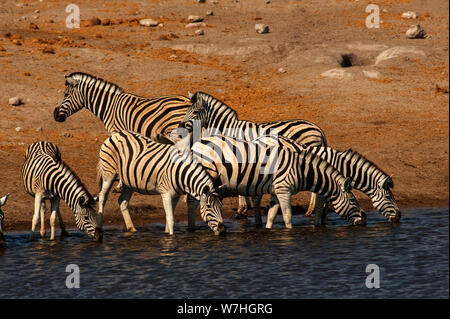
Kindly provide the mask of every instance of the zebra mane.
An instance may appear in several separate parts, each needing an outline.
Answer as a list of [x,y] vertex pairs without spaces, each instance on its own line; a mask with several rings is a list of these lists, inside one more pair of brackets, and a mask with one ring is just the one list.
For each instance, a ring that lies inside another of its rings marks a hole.
[[347,154],[352,155],[354,161],[357,161],[361,159],[367,162],[372,166],[378,171],[383,174],[383,177],[386,177],[388,181],[388,185],[390,188],[394,188],[394,183],[391,177],[374,163],[374,162],[366,158],[366,157],[350,148],[350,149],[343,151],[338,151],[344,154],[346,156]]
[[202,92],[197,92],[191,97],[191,101],[193,105],[197,102],[200,97],[202,101],[204,101],[208,107],[208,111],[212,109],[212,108],[217,109],[224,109],[229,110],[229,115],[233,116],[237,119],[238,119],[237,112],[229,106],[220,100],[206,93]]
[[99,77],[97,77],[88,73],[80,72],[73,72],[66,77],[68,77],[76,79],[81,81],[82,82],[86,82],[90,80],[94,80],[96,82],[101,82],[110,85],[110,89],[114,88],[116,92],[121,93],[125,92],[122,88],[114,83],[105,80]]

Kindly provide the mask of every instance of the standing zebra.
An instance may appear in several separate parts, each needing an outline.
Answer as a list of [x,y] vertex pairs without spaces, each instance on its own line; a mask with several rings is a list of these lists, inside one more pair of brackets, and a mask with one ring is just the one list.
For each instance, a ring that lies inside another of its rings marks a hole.
[[5,205],[10,194],[9,193],[0,199],[0,247],[4,241],[3,228],[4,230],[4,214],[1,208],[1,206]]
[[[222,215],[222,204],[211,178],[199,163],[187,160],[185,156],[180,155],[176,147],[158,143],[137,133],[129,131],[122,131],[111,135],[102,145],[100,150],[98,168],[99,185],[101,189],[99,193],[99,221],[101,221],[106,200],[113,183],[118,176],[123,185],[118,202],[128,231],[136,231],[129,215],[128,208],[129,201],[134,191],[144,194],[161,194],[166,215],[166,231],[172,236],[174,223],[173,212],[180,196],[186,193],[200,202],[200,213],[203,219],[214,232],[218,234],[224,231]],[[193,208],[192,202],[188,200],[188,207]]]
[[76,226],[94,240],[98,241],[102,240],[103,234],[101,229],[97,224],[97,215],[92,206],[93,202],[92,197],[80,180],[61,159],[61,155],[58,147],[52,143],[42,141],[31,144],[27,149],[25,155],[25,161],[21,171],[21,178],[26,192],[35,197],[34,210],[31,233],[29,238],[33,239],[36,226],[39,220],[39,213],[41,221],[41,236],[45,237],[45,199],[51,200],[51,235],[50,239],[54,240],[56,215],[57,213],[60,223],[62,236],[66,234],[65,227],[59,209],[59,205],[60,199],[64,200],[74,213]]
[[153,97],[143,97],[130,93],[125,92],[118,86],[112,83],[88,74],[80,72],[75,72],[65,77],[66,85],[66,89],[61,104],[54,109],[54,117],[56,121],[63,122],[70,116],[84,107],[90,111],[103,122],[106,130],[111,134],[123,130],[134,131],[150,138],[155,139],[158,134],[167,135],[176,127],[183,118],[187,109],[191,104],[188,98],[180,95]]
[[[306,149],[309,152],[320,157],[328,162],[344,176],[350,178],[352,183],[352,188],[360,191],[367,195],[371,200],[375,208],[380,211],[382,215],[386,217],[389,222],[396,222],[400,220],[401,214],[391,190],[393,187],[393,182],[390,176],[385,173],[372,162],[360,154],[350,149],[345,151],[340,151],[327,147],[311,147],[307,149],[303,146],[281,136],[275,137],[268,136],[258,138],[258,140],[268,144],[280,146],[289,148],[296,152],[300,152]],[[326,203],[323,203],[324,208],[316,210],[316,214],[326,214]],[[316,216],[317,221],[322,216]]]
[[[285,147],[273,147],[261,141],[247,141],[226,136],[217,136],[205,137],[194,143],[191,150],[193,158],[201,163],[214,180],[218,180],[226,187],[223,191],[232,196],[240,195],[247,196],[258,196],[269,193],[275,195],[280,203],[286,227],[291,229],[291,195],[301,191],[308,190],[329,199],[335,206],[336,213],[355,225],[365,224],[365,214],[361,210],[358,203],[350,190],[350,179],[344,177],[326,161],[315,155],[304,150],[297,152]],[[257,224],[262,222],[259,209],[255,209],[255,217]],[[261,155],[265,156],[261,161]],[[265,226],[270,228],[271,224]]]
[[[202,92],[198,92],[191,96],[191,100],[192,106],[187,110],[184,118],[180,124],[180,127],[185,128],[192,132],[193,126],[193,120],[200,120],[202,128],[210,129],[213,132],[220,134],[250,141],[261,135],[269,134],[273,134],[289,138],[308,147],[317,146],[327,146],[325,135],[321,128],[315,124],[306,120],[290,120],[262,123],[257,123],[238,119],[237,113],[231,108],[221,101],[208,94]],[[244,214],[247,210],[247,201],[240,197],[238,214]],[[308,213],[314,211],[316,200],[316,195],[312,193]],[[323,202],[323,199],[318,200]]]

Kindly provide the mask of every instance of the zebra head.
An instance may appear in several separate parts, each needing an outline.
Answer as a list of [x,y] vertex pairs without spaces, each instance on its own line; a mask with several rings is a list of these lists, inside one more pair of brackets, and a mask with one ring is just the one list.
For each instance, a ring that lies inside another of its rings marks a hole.
[[85,98],[80,89],[80,81],[69,75],[70,76],[65,76],[65,83],[66,87],[62,101],[59,106],[54,109],[54,119],[59,122],[65,122],[66,118],[80,110],[85,104]]
[[97,221],[97,215],[96,211],[92,207],[93,199],[87,199],[82,195],[77,201],[76,207],[74,213],[75,211],[75,222],[77,227],[84,232],[91,238],[96,241],[101,241],[103,237],[103,233],[102,229],[98,226]]
[[332,202],[334,206],[337,213],[341,216],[345,218],[354,225],[366,225],[366,216],[355,197],[351,191],[351,178],[343,178],[338,181],[339,187],[339,192],[338,199]]
[[210,192],[208,188],[206,191],[204,191],[200,198],[200,213],[203,220],[207,222],[208,225],[214,232],[216,236],[225,232],[225,229],[222,216],[222,203],[220,198],[217,194]]
[[395,199],[392,193],[391,189],[394,185],[391,177],[387,176],[386,177],[378,181],[375,190],[369,195],[373,203],[374,207],[378,210],[387,218],[388,222],[398,222],[401,217],[401,213],[398,207]]
[[201,127],[206,127],[208,124],[208,114],[207,116],[208,109],[208,105],[206,101],[202,97],[200,92],[197,92],[190,97],[192,105],[188,109],[185,116],[181,122],[180,121],[179,127],[188,129],[188,131],[192,131],[193,127],[193,121],[197,120],[201,122]]

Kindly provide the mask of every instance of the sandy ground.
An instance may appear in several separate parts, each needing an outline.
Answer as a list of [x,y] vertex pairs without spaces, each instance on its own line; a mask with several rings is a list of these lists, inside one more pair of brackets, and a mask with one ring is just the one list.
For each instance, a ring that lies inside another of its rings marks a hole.
[[[130,92],[145,96],[205,91],[221,99],[237,111],[241,120],[266,121],[301,118],[315,122],[324,129],[330,146],[339,149],[353,148],[373,161],[394,178],[394,194],[400,207],[448,206],[449,200],[449,80],[449,30],[448,1],[440,0],[357,1],[321,0],[310,1],[220,0],[200,4],[193,0],[153,1],[96,1],[76,0],[81,16],[81,28],[72,30],[66,27],[66,3],[59,1],[4,1],[0,5],[0,196],[10,191],[11,197],[4,209],[6,230],[30,229],[34,199],[24,192],[19,176],[25,149],[30,143],[40,140],[52,141],[61,148],[63,159],[77,172],[92,194],[97,192],[96,166],[99,147],[107,136],[102,123],[84,109],[61,124],[54,121],[52,111],[62,99],[64,88],[64,75],[76,71],[87,72],[113,82]],[[137,195],[132,198],[132,217],[137,227],[164,218],[160,196]],[[111,194],[105,215],[105,225],[123,225],[117,207],[117,194]],[[365,23],[368,3],[379,4],[381,27],[368,29]],[[405,32],[412,23],[419,23],[431,37],[424,39],[406,39]],[[185,28],[189,14],[204,16],[204,36],[195,35],[196,28]],[[163,25],[158,27],[140,27],[138,20],[151,17]],[[307,205],[308,193],[294,195],[293,204],[303,208]],[[225,217],[231,216],[238,200],[225,199]],[[180,202],[176,211],[176,221],[186,220],[186,205]],[[63,217],[70,228],[74,226],[72,212],[62,204]],[[256,34],[255,23],[269,24],[270,33]],[[16,107],[8,104],[9,97],[23,97],[24,104]],[[415,20],[401,18],[402,12],[414,10],[419,17]],[[367,199],[355,191],[364,209],[372,209]],[[348,56],[352,67],[341,67],[342,55]],[[334,77],[321,75],[331,69]],[[214,15],[206,16],[206,10],[213,10]],[[99,25],[91,18],[101,19]]]

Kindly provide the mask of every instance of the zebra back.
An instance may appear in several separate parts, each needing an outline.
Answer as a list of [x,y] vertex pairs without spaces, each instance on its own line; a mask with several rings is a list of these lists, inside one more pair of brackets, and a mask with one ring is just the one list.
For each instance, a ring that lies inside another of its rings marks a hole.
[[66,90],[62,102],[54,111],[54,117],[56,121],[64,122],[66,118],[75,113],[84,107],[91,111],[95,115],[103,122],[106,130],[110,133],[126,130],[134,131],[143,135],[154,138],[159,134],[167,135],[176,127],[183,118],[187,109],[191,104],[188,98],[180,95],[153,97],[144,97],[126,92],[115,84],[96,77],[86,73],[76,72],[66,76]]
[[197,92],[191,98],[192,106],[188,109],[184,118],[180,126],[184,127],[191,131],[193,127],[192,120],[200,120],[202,127],[209,129],[211,135],[225,135],[247,140],[252,140],[262,135],[281,135],[308,146],[326,146],[327,144],[324,133],[320,127],[310,121],[302,120],[290,120],[262,123],[257,123],[243,120],[239,120],[236,112],[226,104],[210,95],[202,92]]

